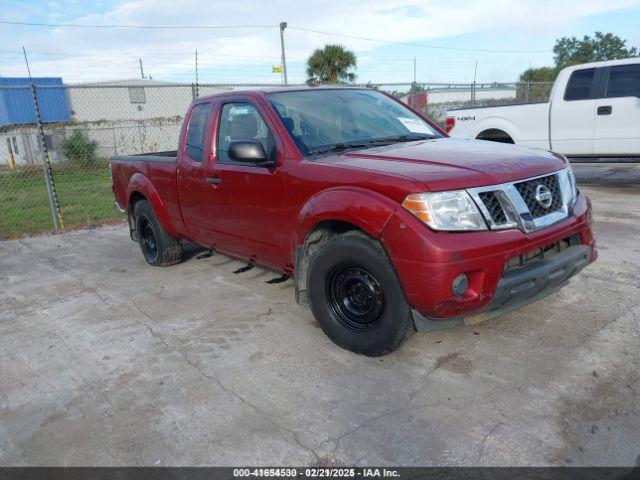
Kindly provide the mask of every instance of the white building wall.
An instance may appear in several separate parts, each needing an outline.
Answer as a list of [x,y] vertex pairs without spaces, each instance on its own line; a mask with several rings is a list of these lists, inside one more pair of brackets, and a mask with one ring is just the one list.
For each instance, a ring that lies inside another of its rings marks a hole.
[[125,120],[143,120],[151,118],[163,118],[182,117],[192,101],[192,91],[190,86],[135,86],[144,90],[144,102],[134,104],[130,96],[130,86],[107,86],[103,85],[92,87],[86,86],[68,87],[67,92],[68,100],[73,119],[77,122],[114,121]]
[[[442,90],[432,90],[428,91],[428,104],[434,104],[456,102],[463,102],[471,100],[471,89],[444,89]],[[516,99],[516,89],[492,89],[484,88],[482,89],[477,89],[475,94],[476,100],[501,99]]]
[[[192,100],[192,89],[190,85],[175,85],[147,80],[127,81],[76,85],[67,87],[68,106],[71,112],[73,124],[67,125],[45,125],[45,134],[56,134],[57,141],[50,151],[51,162],[64,161],[60,151],[60,145],[63,139],[69,136],[76,129],[83,130],[90,139],[98,142],[97,156],[104,159],[117,154],[121,155],[176,150],[183,117]],[[0,164],[8,164],[7,138],[16,136],[21,154],[13,157],[17,165],[40,163],[37,137],[35,129],[31,126],[18,126],[0,134]],[[132,102],[129,87],[144,88],[144,102]],[[212,95],[227,90],[215,87],[201,87],[199,92],[200,96]]]

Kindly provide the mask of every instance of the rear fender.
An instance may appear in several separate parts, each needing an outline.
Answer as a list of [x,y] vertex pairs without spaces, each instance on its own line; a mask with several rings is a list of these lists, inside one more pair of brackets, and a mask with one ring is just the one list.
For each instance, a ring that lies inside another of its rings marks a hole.
[[511,121],[498,117],[490,117],[479,121],[474,127],[473,133],[471,138],[475,139],[481,133],[487,130],[500,130],[504,132],[516,143],[520,140],[521,136],[518,128]]
[[151,206],[156,218],[164,230],[171,236],[178,239],[180,236],[172,222],[168,212],[161,197],[152,183],[149,178],[140,173],[136,173],[130,177],[128,188],[128,208],[130,208],[133,196],[137,192],[144,196]]

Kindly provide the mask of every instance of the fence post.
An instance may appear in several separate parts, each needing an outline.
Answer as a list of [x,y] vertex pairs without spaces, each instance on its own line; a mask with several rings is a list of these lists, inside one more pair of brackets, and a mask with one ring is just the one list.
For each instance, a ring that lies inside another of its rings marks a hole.
[[199,88],[198,84],[194,83],[191,84],[192,94],[192,100],[194,100],[198,98],[199,96]]
[[527,81],[525,85],[524,98],[524,103],[529,103],[530,93],[530,81]]
[[64,229],[64,225],[53,178],[45,136],[40,113],[35,84],[31,82],[30,86],[34,108],[39,146],[40,154],[42,157],[45,182],[47,187],[48,195],[51,209],[53,229],[56,233],[60,229]]
[[117,142],[115,129],[115,125],[112,125],[113,144],[114,146],[114,155],[118,156]]
[[410,104],[411,108],[415,109],[416,107],[416,84],[414,81],[411,85],[410,102]]

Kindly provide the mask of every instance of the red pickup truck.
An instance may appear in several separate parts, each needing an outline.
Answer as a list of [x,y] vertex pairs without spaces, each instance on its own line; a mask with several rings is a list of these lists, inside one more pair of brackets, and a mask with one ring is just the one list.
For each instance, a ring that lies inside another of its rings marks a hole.
[[308,304],[323,330],[337,345],[372,357],[393,351],[415,330],[430,331],[501,315],[553,292],[596,257],[595,242],[591,232],[591,204],[578,189],[570,166],[564,156],[542,150],[497,143],[449,138],[436,124],[385,93],[367,89],[342,87],[311,88],[235,91],[195,100],[185,116],[177,151],[111,158],[113,189],[118,207],[127,212],[131,238],[139,243],[146,262],[160,267],[181,262],[183,241],[193,242],[248,262],[247,269],[257,262],[293,279],[296,301]]

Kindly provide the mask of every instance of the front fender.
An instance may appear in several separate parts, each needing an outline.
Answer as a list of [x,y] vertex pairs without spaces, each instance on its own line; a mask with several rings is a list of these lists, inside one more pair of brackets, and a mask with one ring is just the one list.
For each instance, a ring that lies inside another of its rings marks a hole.
[[172,222],[167,209],[162,199],[154,185],[146,176],[141,173],[135,173],[130,179],[127,191],[128,199],[130,204],[133,195],[137,192],[144,196],[150,204],[156,218],[164,230],[172,237],[179,238],[180,236]]
[[336,187],[317,193],[306,202],[299,213],[296,225],[294,239],[294,246],[302,244],[307,234],[312,230],[314,226],[323,221],[343,221],[354,225],[361,229],[374,238],[379,237],[384,227],[399,205],[387,197],[375,192],[365,189],[353,187]]

